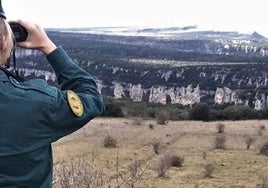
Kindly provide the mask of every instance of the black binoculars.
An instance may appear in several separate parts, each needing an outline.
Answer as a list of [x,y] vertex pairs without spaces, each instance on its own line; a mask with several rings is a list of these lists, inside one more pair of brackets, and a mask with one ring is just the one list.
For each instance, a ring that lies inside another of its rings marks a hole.
[[24,27],[17,23],[10,23],[10,26],[13,32],[14,38],[16,42],[22,42],[26,40],[27,39],[28,33],[26,29]]

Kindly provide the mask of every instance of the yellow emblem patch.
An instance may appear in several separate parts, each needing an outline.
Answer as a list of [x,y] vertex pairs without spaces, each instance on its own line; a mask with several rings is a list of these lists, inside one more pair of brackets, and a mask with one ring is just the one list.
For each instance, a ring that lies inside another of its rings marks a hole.
[[83,105],[78,95],[74,92],[69,90],[67,93],[67,99],[70,107],[73,112],[76,116],[81,117],[83,114]]

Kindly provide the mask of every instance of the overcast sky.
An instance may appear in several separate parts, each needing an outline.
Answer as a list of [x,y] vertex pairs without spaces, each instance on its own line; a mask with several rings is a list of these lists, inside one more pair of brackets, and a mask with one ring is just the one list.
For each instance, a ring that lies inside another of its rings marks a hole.
[[67,0],[1,0],[8,20],[13,19],[23,19],[38,23],[45,27],[78,27],[121,26],[138,26],[161,27],[180,27],[192,25],[196,25],[200,28],[204,28],[214,30],[237,31],[243,33],[249,33],[256,31],[268,38],[268,13],[267,0],[73,0],[75,1]]

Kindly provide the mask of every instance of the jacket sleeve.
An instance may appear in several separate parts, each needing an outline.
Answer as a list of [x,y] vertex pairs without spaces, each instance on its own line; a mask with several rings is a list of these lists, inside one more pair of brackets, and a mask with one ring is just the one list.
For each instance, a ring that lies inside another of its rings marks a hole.
[[[103,100],[98,90],[95,82],[91,75],[75,64],[63,49],[61,46],[56,49],[47,56],[47,60],[49,61],[53,68],[56,74],[59,88],[55,88],[54,96],[50,104],[48,118],[50,121],[48,122],[52,136],[53,141],[57,140],[57,139],[73,132],[80,128],[90,121],[93,118],[102,114],[104,110]],[[68,91],[72,91],[77,94],[78,98],[80,99],[83,106],[83,111],[81,116],[78,116],[73,113],[68,100]]]

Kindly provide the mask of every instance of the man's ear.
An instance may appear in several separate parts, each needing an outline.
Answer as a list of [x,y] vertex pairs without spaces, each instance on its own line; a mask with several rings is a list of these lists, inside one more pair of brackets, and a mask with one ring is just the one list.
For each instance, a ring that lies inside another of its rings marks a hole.
[[4,36],[0,38],[0,63],[2,67],[7,62],[11,55],[13,46],[13,42],[10,41],[10,39]]
[[4,36],[3,35],[0,39],[0,50],[3,51],[4,50],[6,45],[6,41]]

